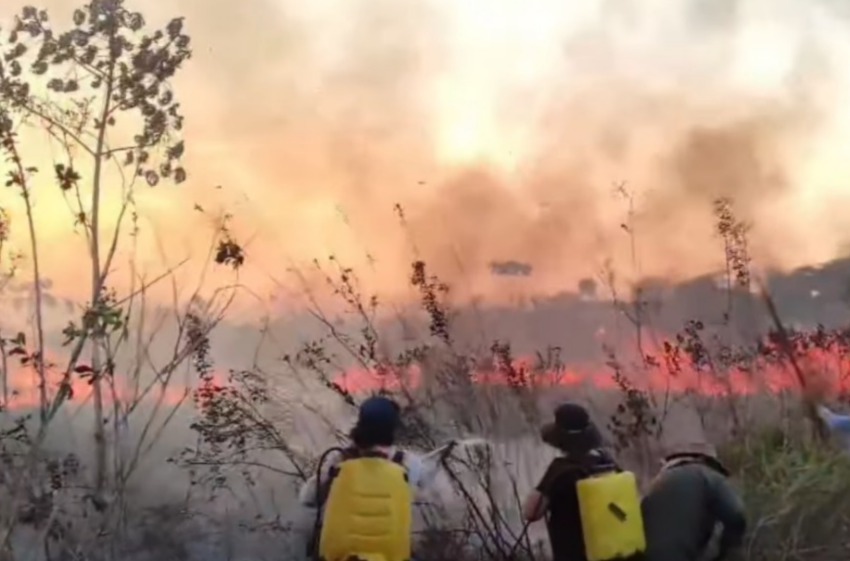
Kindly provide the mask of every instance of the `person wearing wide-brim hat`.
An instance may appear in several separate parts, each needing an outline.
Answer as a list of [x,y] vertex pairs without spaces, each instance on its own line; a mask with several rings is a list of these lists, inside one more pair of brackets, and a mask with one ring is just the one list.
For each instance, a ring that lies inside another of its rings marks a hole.
[[531,523],[538,520],[548,513],[547,524],[554,561],[587,561],[576,484],[583,479],[599,473],[620,470],[614,460],[602,451],[603,440],[599,431],[585,408],[575,403],[564,403],[556,409],[553,422],[544,425],[541,430],[542,441],[563,453],[551,462],[539,484],[527,497],[523,509],[524,518]]
[[[655,478],[642,502],[642,507],[647,544],[647,561],[693,561],[710,558],[716,561],[726,558],[730,551],[741,544],[746,530],[746,517],[743,503],[729,481],[729,471],[718,458],[715,448],[704,440],[669,446],[660,471]],[[716,543],[712,543],[715,527],[719,524],[723,527]]]
[[577,404],[571,403],[564,403],[555,410],[553,421],[544,425],[540,431],[541,437],[544,442],[564,453],[570,455],[582,455],[602,447],[603,441],[600,433],[597,427],[592,421],[589,414],[585,408]]

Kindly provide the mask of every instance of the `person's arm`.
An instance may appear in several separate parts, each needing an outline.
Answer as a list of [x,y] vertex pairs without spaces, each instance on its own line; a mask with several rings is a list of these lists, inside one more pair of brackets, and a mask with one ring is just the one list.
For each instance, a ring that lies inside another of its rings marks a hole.
[[719,474],[713,474],[709,479],[709,483],[711,495],[710,508],[717,521],[722,524],[722,532],[719,539],[717,559],[723,559],[728,552],[742,544],[747,524],[745,508],[743,502],[737,493],[732,487],[727,478]]
[[523,518],[528,522],[535,522],[542,519],[548,509],[552,485],[559,472],[556,468],[556,462],[552,462],[547,469],[539,484],[527,495],[523,505]]
[[408,451],[405,451],[404,461],[408,479],[415,492],[418,492],[425,489],[433,484],[440,467],[439,463],[434,459],[420,456]]
[[541,519],[548,509],[548,498],[539,491],[535,489],[528,494],[523,505],[523,518],[528,522],[535,522]]
[[[299,502],[304,506],[314,508],[318,508],[318,499],[317,478],[315,473],[303,483],[299,491]],[[329,480],[331,468],[341,461],[341,455],[337,452],[327,456],[322,467],[321,481],[321,485],[325,486]]]
[[417,483],[417,488],[424,489],[431,487],[434,483],[441,468],[441,464],[438,462],[426,460],[419,460],[418,465],[419,475]]
[[452,441],[436,453],[431,453],[424,455],[419,455],[405,450],[405,462],[408,472],[408,476],[411,482],[417,490],[425,489],[433,485],[439,472],[443,467],[445,462],[456,447],[456,442]]

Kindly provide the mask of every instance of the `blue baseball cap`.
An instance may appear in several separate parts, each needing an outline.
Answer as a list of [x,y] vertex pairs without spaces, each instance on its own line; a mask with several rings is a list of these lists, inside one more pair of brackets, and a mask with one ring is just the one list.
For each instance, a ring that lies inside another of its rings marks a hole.
[[381,426],[389,428],[394,428],[399,424],[400,418],[400,407],[394,400],[381,396],[373,396],[363,401],[360,405],[357,424],[361,426],[365,426],[376,427]]

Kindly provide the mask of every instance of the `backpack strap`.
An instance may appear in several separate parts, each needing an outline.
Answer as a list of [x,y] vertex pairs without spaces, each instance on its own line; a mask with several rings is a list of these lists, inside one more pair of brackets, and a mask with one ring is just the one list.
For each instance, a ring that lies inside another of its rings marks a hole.
[[393,456],[392,455],[391,461],[397,464],[404,466],[404,460],[405,456],[403,451],[401,450],[396,450],[396,451]]
[[583,457],[575,459],[571,462],[571,468],[576,472],[584,479],[610,473],[618,473],[622,471],[614,459],[603,450],[599,449],[595,449]]
[[322,482],[323,492],[323,499],[319,504],[323,504],[329,493],[331,484],[339,473],[341,464],[348,460],[363,458],[374,458],[387,459],[401,466],[404,470],[404,475],[405,481],[409,481],[406,467],[404,461],[405,455],[403,450],[396,450],[392,457],[388,457],[387,454],[377,450],[362,450],[352,447],[344,450],[340,460],[329,469],[327,480]]
[[343,462],[345,459],[364,458],[377,458],[390,460],[394,463],[404,466],[405,453],[401,450],[396,450],[394,454],[390,457],[385,453],[377,450],[365,450],[365,451],[353,449],[348,456],[343,458]]
[[376,450],[364,450],[358,451],[356,457],[361,458],[373,458],[388,459],[386,453]]
[[386,453],[377,450],[359,451],[361,450],[356,451],[354,457],[361,458],[378,458],[388,460],[402,467],[405,480],[409,482],[407,466],[405,464],[405,454],[403,450],[397,449],[390,458]]
[[327,477],[321,481],[321,488],[319,491],[318,504],[321,508],[326,501],[329,495],[331,486],[334,480],[338,475],[340,471],[340,467],[342,463],[348,460],[357,458],[362,456],[361,452],[355,448],[352,447],[343,449],[339,460],[329,468]]
[[409,483],[409,479],[407,467],[404,462],[405,458],[404,450],[396,450],[391,459],[392,462],[395,463],[403,468],[403,474],[405,482]]

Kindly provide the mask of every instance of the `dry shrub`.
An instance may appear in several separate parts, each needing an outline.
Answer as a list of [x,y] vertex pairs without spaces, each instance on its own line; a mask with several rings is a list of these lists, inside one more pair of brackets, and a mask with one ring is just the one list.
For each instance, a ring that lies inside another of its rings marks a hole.
[[[196,353],[194,366],[204,385],[196,394],[198,445],[187,448],[181,458],[198,487],[235,494],[236,479],[250,494],[269,471],[288,485],[304,479],[315,467],[315,459],[325,447],[344,439],[346,416],[353,416],[361,396],[338,384],[351,367],[374,373],[403,406],[405,425],[400,443],[415,450],[430,450],[450,438],[480,436],[493,442],[488,452],[458,457],[448,463],[434,496],[417,504],[417,557],[424,561],[475,561],[546,560],[545,531],[540,523],[525,533],[519,515],[520,498],[535,484],[554,452],[539,442],[538,427],[558,400],[569,399],[587,403],[617,451],[621,464],[645,480],[654,473],[665,436],[683,438],[675,429],[690,428],[725,449],[728,460],[741,474],[745,496],[752,513],[753,526],[744,555],[752,559],[791,558],[812,553],[800,532],[839,504],[842,459],[799,436],[772,441],[761,434],[764,424],[791,427],[800,425],[799,394],[706,397],[697,392],[644,391],[640,380],[692,378],[733,391],[733,374],[750,373],[757,379],[761,368],[780,368],[788,358],[770,337],[747,348],[733,337],[729,319],[720,325],[691,320],[670,341],[653,341],[646,311],[639,301],[628,315],[636,330],[636,357],[624,361],[610,350],[608,365],[619,391],[609,392],[584,388],[545,388],[537,383],[537,374],[559,369],[550,352],[538,353],[538,364],[522,365],[505,341],[464,346],[455,336],[449,289],[420,260],[413,264],[409,281],[425,315],[419,332],[403,317],[405,338],[395,341],[378,319],[378,297],[363,293],[356,274],[333,257],[316,270],[344,305],[345,320],[321,309],[308,292],[312,312],[324,333],[285,357],[281,374],[254,363],[248,370],[232,371],[227,384],[216,379],[210,357]],[[792,352],[847,350],[847,333],[791,333]],[[300,534],[286,530],[279,512],[251,524],[255,528],[275,528],[281,548],[298,553]],[[292,415],[307,410],[322,426],[325,433],[313,441]],[[503,385],[476,384],[475,374],[496,373]],[[411,383],[413,368],[419,370],[419,383]],[[301,508],[289,504],[284,517]],[[822,387],[810,397],[820,397],[826,392]],[[805,502],[810,493],[820,502]],[[833,529],[823,539],[839,534]]]
[[[807,526],[840,507],[842,459],[798,434],[793,439],[763,436],[764,426],[800,427],[802,423],[799,394],[743,396],[735,395],[708,397],[697,392],[679,394],[641,390],[639,380],[695,374],[712,386],[732,389],[731,374],[745,367],[757,379],[760,365],[779,367],[787,358],[767,342],[748,347],[734,345],[723,338],[725,326],[708,326],[698,321],[688,322],[677,337],[657,344],[663,354],[653,357],[644,338],[638,360],[620,360],[611,352],[608,364],[619,391],[609,392],[585,388],[545,388],[536,383],[535,374],[552,370],[553,364],[522,366],[513,358],[510,345],[499,341],[482,350],[464,347],[452,337],[452,312],[446,304],[447,288],[429,274],[422,262],[414,264],[411,283],[419,292],[428,323],[415,345],[391,354],[398,344],[390,343],[376,321],[377,298],[361,296],[354,272],[331,259],[336,271],[327,273],[326,281],[343,297],[359,325],[346,330],[316,308],[317,319],[329,329],[324,338],[306,343],[299,351],[283,359],[288,371],[313,394],[335,399],[341,409],[352,414],[360,398],[335,383],[350,362],[380,375],[405,409],[404,445],[426,451],[452,437],[481,436],[494,441],[488,453],[456,458],[444,470],[437,495],[417,505],[417,558],[427,561],[474,561],[549,558],[543,524],[534,525],[526,535],[519,514],[520,499],[536,482],[554,452],[539,442],[538,426],[557,400],[572,399],[587,403],[617,451],[621,464],[646,480],[654,474],[664,438],[681,439],[683,427],[723,448],[728,461],[740,474],[743,492],[751,511],[752,531],[742,555],[758,560],[812,553],[812,543],[825,543],[841,532],[812,533]],[[255,385],[270,376],[259,370],[251,376],[233,372],[230,386],[199,397],[205,421],[194,425],[209,446],[193,452],[208,465],[215,465],[217,482],[224,483],[223,473],[248,476],[236,466],[255,468],[261,463],[251,447],[280,451],[291,465],[276,464],[291,477],[303,477],[315,462],[299,456],[302,449],[309,455],[321,453],[322,446],[303,446],[292,433],[273,420],[275,409],[293,407]],[[844,344],[840,333],[825,338],[818,334],[793,333],[794,343],[802,350]],[[499,374],[508,382],[500,386],[474,383],[472,375],[483,370]],[[335,414],[325,419],[330,443],[346,431]],[[410,384],[407,371],[412,364],[421,371],[421,384]],[[303,407],[305,391],[297,394]],[[818,502],[806,502],[810,493]]]

